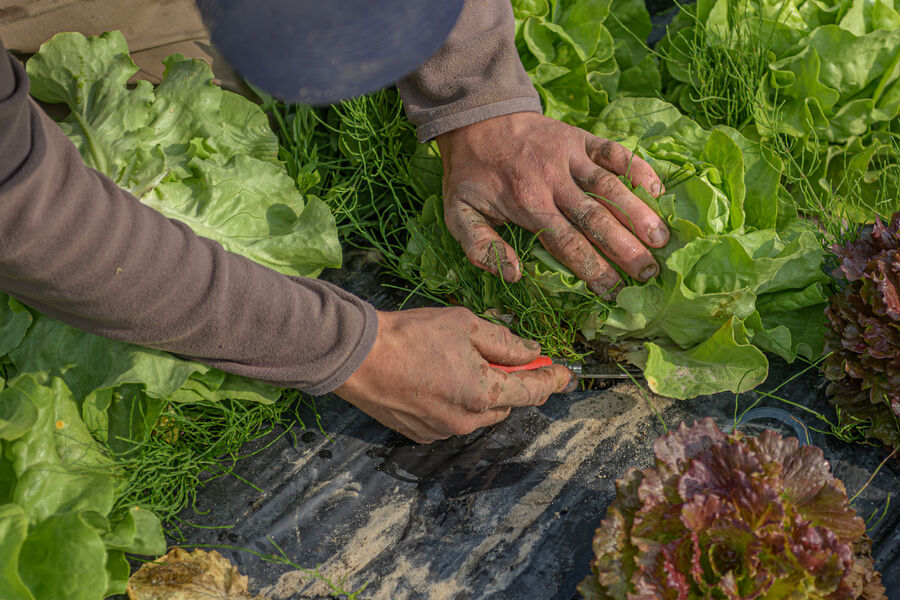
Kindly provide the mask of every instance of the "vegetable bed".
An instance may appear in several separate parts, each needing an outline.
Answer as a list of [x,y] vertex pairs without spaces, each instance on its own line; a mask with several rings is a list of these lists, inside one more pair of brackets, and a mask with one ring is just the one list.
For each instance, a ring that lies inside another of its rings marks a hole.
[[[517,48],[550,116],[618,141],[652,164],[668,190],[658,201],[635,189],[669,224],[673,241],[655,254],[662,272],[648,283],[626,279],[615,303],[602,300],[539,246],[533,233],[508,225],[500,232],[523,258],[524,279],[511,285],[472,266],[442,223],[440,161],[435,144],[418,145],[394,89],[323,109],[284,105],[260,93],[263,107],[214,86],[206,65],[174,55],[159,86],[125,84],[135,71],[121,34],[56,36],[27,64],[34,97],[72,110],[60,125],[91,165],[142,201],[231,250],[288,275],[314,276],[341,265],[341,244],[351,265],[325,275],[384,309],[419,303],[462,304],[539,342],[553,357],[629,361],[644,370],[644,380],[552,398],[544,407],[519,410],[497,427],[425,447],[416,447],[339,401],[318,402],[168,355],[84,334],[0,295],[0,598],[97,598],[125,591],[130,557],[159,554],[169,544],[215,545],[271,597],[393,598],[572,598],[594,555],[590,542],[626,469],[651,465],[653,438],[705,416],[750,435],[772,426],[822,447],[839,481],[823,476],[807,485],[826,489],[822,511],[792,522],[808,547],[789,551],[809,598],[863,593],[833,574],[853,571],[877,599],[864,529],[890,595],[900,589],[899,464],[885,448],[900,441],[900,258],[900,221],[888,222],[900,206],[900,12],[891,0],[706,0],[682,8],[656,47],[644,45],[654,26],[641,0],[514,0]],[[598,536],[596,573],[641,547],[642,577],[667,581],[667,591],[696,593],[714,575],[727,582],[713,553],[684,567],[688,546],[670,550],[663,518],[657,546]],[[624,483],[615,509],[632,519]],[[769,543],[763,557],[776,563],[783,544]],[[830,552],[845,561],[824,566],[814,552]],[[861,521],[845,510],[841,481]],[[584,594],[625,596],[585,584]],[[694,588],[674,575],[693,568]]]
[[[349,593],[368,583],[358,598],[439,600],[465,598],[573,600],[592,558],[591,541],[615,494],[614,481],[630,468],[645,468],[652,462],[654,438],[683,424],[711,415],[723,429],[760,398],[756,393],[708,395],[687,403],[646,394],[627,381],[606,389],[552,397],[544,407],[519,410],[495,428],[421,447],[385,430],[363,414],[332,404],[319,404],[326,432],[333,442],[319,432],[302,436],[295,445],[286,437],[261,454],[237,466],[238,474],[265,491],[259,493],[238,480],[223,477],[199,492],[197,509],[179,515],[185,520],[217,529],[188,531],[190,542],[233,547],[218,550],[235,562],[257,587],[275,598],[332,598],[330,586],[295,569],[320,565],[319,573],[336,582],[347,576],[341,588]],[[885,452],[812,431],[812,443],[820,446],[851,497],[873,478],[851,505],[868,524],[877,564],[892,600],[900,582],[899,540],[900,513],[895,502],[900,483],[900,469],[892,461],[878,469]],[[773,395],[829,415],[821,377],[811,370],[775,390]],[[360,256],[333,280],[388,303],[391,299],[367,273],[370,265]],[[756,407],[783,408],[812,428],[829,430],[812,415],[769,396]],[[777,387],[796,374],[794,368],[774,358],[767,390]],[[770,427],[785,435],[796,435],[790,427],[770,418],[748,423],[741,430],[752,435]],[[278,545],[296,566],[264,560],[235,548],[244,548],[275,557]]]

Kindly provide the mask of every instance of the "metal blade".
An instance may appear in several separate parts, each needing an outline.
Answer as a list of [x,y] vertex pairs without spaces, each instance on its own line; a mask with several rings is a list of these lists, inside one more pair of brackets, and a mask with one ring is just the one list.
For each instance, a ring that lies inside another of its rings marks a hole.
[[610,364],[593,364],[588,367],[589,371],[581,369],[575,372],[579,378],[598,379],[639,379],[643,378],[643,374],[641,370],[631,365],[617,364],[614,363]]

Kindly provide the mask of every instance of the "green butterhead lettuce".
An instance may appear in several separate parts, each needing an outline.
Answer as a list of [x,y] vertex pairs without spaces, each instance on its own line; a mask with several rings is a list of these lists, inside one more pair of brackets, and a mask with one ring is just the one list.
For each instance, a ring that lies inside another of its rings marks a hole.
[[130,58],[124,37],[118,32],[110,32],[90,39],[75,33],[59,34],[44,46],[26,65],[35,98],[48,102],[64,102],[72,111],[60,125],[82,153],[86,164],[102,172],[160,212],[190,225],[198,234],[220,242],[227,249],[288,275],[317,276],[323,267],[340,267],[341,253],[334,221],[327,207],[317,197],[302,198],[277,159],[277,141],[264,113],[252,102],[212,84],[212,73],[206,63],[176,55],[166,58],[164,80],[155,88],[143,80],[129,90],[128,79],[138,71]]
[[45,382],[32,375],[14,377],[0,394],[0,544],[4,558],[0,573],[0,595],[5,598],[28,600],[61,597],[94,600],[115,593],[124,593],[128,572],[124,552],[155,555],[164,552],[165,544],[158,517],[134,507],[113,515],[114,499],[119,482],[104,448],[94,440],[81,418],[77,403],[63,381],[55,377]]
[[862,0],[704,0],[683,8],[658,47],[664,56],[663,95],[706,126],[721,124],[733,126],[779,150],[786,163],[790,192],[800,205],[820,213],[833,212],[857,222],[871,222],[876,213],[886,218],[897,209],[896,189],[900,186],[900,145],[896,142],[900,126],[900,17],[893,0],[869,2]]
[[[663,179],[668,192],[656,200],[639,188],[634,192],[666,219],[672,235],[668,245],[653,252],[662,270],[651,282],[626,284],[612,306],[602,301],[538,245],[531,245],[522,265],[526,276],[516,284],[508,285],[470,265],[443,223],[440,201],[430,197],[420,218],[409,224],[410,240],[403,262],[409,278],[480,312],[516,313],[521,307],[517,294],[539,299],[566,317],[565,326],[577,328],[585,339],[602,346],[610,345],[642,368],[652,390],[666,396],[686,398],[723,391],[747,391],[762,382],[768,374],[767,351],[793,362],[799,356],[814,359],[822,352],[827,278],[821,267],[824,254],[813,227],[798,218],[780,181],[782,165],[775,154],[728,127],[705,129],[670,105],[658,99],[617,98],[595,117],[591,131],[598,136],[618,141],[649,162]],[[503,235],[522,249],[523,231],[509,228]],[[480,281],[480,285],[461,285],[465,282]],[[520,331],[535,338],[535,331]]]
[[640,41],[646,38],[651,29],[649,14],[641,0],[513,0],[516,22],[516,44],[522,61],[544,104],[545,115],[577,125],[584,124],[591,115],[604,108],[613,97],[624,95],[646,95],[660,88],[659,71],[655,60]]
[[[720,127],[705,131],[662,100],[625,98],[616,101],[598,115],[592,132],[630,146],[660,174],[675,180],[657,201],[644,197],[667,221],[673,236],[666,248],[653,251],[661,267],[660,275],[649,282],[625,287],[595,335],[609,341],[646,340],[641,350],[628,343],[630,359],[642,365],[651,388],[662,394],[681,398],[727,390],[744,391],[761,383],[767,375],[767,362],[760,348],[793,362],[799,354],[814,359],[822,350],[826,275],[821,268],[823,252],[814,231],[777,199],[784,192],[779,183],[778,159],[731,128]],[[797,311],[803,311],[804,319],[793,318]]]

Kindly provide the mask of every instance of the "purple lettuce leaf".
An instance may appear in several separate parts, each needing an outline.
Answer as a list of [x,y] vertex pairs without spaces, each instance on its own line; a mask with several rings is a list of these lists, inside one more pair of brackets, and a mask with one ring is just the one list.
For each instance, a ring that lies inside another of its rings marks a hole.
[[890,446],[900,447],[900,212],[887,227],[878,219],[871,233],[850,244],[832,248],[842,263],[834,274],[846,280],[847,286],[831,298],[826,314],[830,326],[826,336],[826,351],[830,352],[825,364],[825,375],[830,382],[827,391],[833,404],[860,421],[868,421],[867,435],[877,439]]
[[874,570],[864,524],[850,507],[843,484],[833,476],[820,450],[768,431],[754,438],[735,433],[725,436],[709,418],[688,427],[684,425],[655,442],[656,460],[653,468],[629,471],[617,484],[618,494],[596,534],[591,573],[578,588],[587,599],[650,600],[690,600],[702,598],[770,599],[884,600],[879,574]]

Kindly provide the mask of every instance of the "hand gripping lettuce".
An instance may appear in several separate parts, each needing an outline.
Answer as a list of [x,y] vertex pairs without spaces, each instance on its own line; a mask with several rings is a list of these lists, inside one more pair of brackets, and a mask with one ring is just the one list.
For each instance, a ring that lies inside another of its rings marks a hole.
[[[823,346],[827,276],[821,268],[824,253],[812,227],[798,218],[780,182],[782,165],[773,153],[726,126],[706,130],[667,103],[656,99],[617,98],[595,118],[592,133],[621,142],[649,162],[665,181],[667,192],[656,202],[640,189],[634,190],[666,219],[673,234],[667,247],[653,251],[662,271],[650,282],[625,284],[612,307],[593,294],[573,274],[538,245],[532,245],[524,257],[525,279],[510,286],[470,265],[442,223],[440,201],[431,196],[419,219],[408,224],[411,238],[402,262],[407,276],[434,293],[447,295],[480,313],[489,310],[516,318],[530,299],[548,304],[561,318],[545,327],[575,327],[590,344],[609,346],[643,368],[651,390],[668,397],[685,398],[725,391],[747,391],[762,382],[768,374],[767,351],[792,362],[799,356],[818,358]],[[545,329],[519,330],[522,335],[537,337],[546,333]],[[523,237],[511,229],[505,233],[510,240]]]
[[775,155],[726,126],[706,130],[658,99],[624,99],[615,101],[597,117],[593,133],[621,142],[649,162],[665,181],[667,192],[655,202],[646,194],[642,195],[668,222],[673,237],[665,248],[653,251],[661,267],[660,275],[648,283],[628,285],[619,293],[615,306],[595,322],[596,337],[624,349],[632,360],[644,367],[650,388],[664,395],[682,398],[728,390],[737,392],[751,389],[766,378],[768,363],[762,351],[771,352],[791,362],[799,355],[815,359],[822,350],[826,275],[822,270],[823,252],[813,230],[782,200],[785,192],[779,183],[780,165]]

